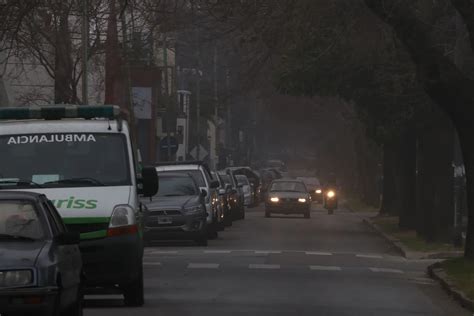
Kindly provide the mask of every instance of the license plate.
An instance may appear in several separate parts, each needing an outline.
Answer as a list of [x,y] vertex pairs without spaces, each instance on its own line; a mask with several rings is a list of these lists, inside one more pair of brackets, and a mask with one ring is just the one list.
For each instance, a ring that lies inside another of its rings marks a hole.
[[158,224],[171,224],[172,222],[172,218],[170,217],[158,217]]

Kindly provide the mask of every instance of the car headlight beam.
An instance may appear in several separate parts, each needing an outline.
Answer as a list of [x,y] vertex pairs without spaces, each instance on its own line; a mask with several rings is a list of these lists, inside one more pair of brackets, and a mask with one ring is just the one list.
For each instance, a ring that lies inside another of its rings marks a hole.
[[275,203],[279,202],[279,198],[277,197],[271,197],[270,200],[271,202]]
[[336,194],[335,193],[335,192],[331,190],[327,192],[327,197],[330,198],[334,198]]
[[302,203],[306,203],[307,199],[305,198],[300,198],[299,197],[298,202]]

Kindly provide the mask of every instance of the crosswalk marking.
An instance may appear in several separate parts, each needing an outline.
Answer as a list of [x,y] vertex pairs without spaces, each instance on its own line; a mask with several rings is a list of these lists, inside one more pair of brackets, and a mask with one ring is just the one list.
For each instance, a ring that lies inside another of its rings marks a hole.
[[283,252],[279,251],[272,251],[268,250],[268,251],[257,250],[256,252],[255,250],[255,254],[280,254]]
[[216,263],[189,263],[188,266],[189,269],[215,269],[219,268],[220,265]]
[[333,266],[325,266],[311,265],[310,268],[311,270],[328,271],[341,271],[341,267]]
[[363,254],[356,254],[356,257],[363,258],[379,259],[383,259],[383,256],[379,255]]
[[229,254],[232,252],[229,250],[207,250],[203,252],[206,254]]
[[308,255],[326,256],[331,256],[334,254],[327,252],[320,252],[310,251],[306,251],[305,254]]
[[400,273],[398,274],[404,273],[403,271],[398,269],[384,268],[376,268],[370,267],[369,270],[376,273]]
[[276,264],[250,264],[249,267],[249,269],[280,269],[280,265]]

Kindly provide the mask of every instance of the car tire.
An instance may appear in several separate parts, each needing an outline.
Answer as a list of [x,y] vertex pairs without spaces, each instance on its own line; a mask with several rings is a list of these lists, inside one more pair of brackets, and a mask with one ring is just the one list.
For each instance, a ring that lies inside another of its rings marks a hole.
[[126,285],[122,288],[124,297],[124,302],[126,306],[131,307],[138,307],[144,305],[144,295],[143,272],[143,267],[140,262],[138,277],[132,282]]
[[61,312],[60,316],[83,316],[83,293],[82,289],[79,289],[76,302],[71,306],[66,309],[65,311]]

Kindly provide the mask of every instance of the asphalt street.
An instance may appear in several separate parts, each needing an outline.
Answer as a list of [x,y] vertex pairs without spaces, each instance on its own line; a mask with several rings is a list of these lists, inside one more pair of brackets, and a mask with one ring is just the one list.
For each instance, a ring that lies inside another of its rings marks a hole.
[[471,315],[450,298],[436,283],[426,276],[426,267],[434,261],[418,260],[407,260],[399,255],[380,237],[368,229],[362,221],[361,215],[340,209],[335,215],[330,215],[314,205],[310,220],[297,216],[264,217],[263,207],[248,209],[246,220],[236,222],[215,240],[210,241],[208,247],[197,247],[190,243],[163,242],[147,248],[144,259],[146,303],[142,308],[123,308],[120,295],[87,295],[85,316],[106,315],[120,316],[159,315],[181,316],[190,315],[400,315]]

